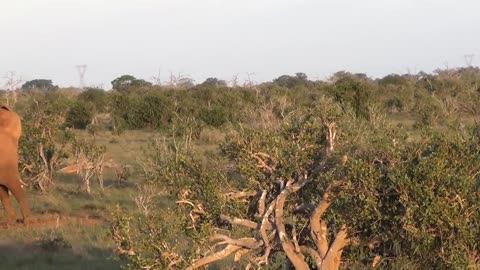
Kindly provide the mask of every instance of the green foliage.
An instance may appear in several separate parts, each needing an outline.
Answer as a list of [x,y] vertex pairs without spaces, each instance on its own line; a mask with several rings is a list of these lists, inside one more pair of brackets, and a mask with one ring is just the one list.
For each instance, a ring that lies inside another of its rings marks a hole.
[[408,84],[408,77],[405,75],[394,74],[390,74],[378,80],[378,83],[381,85],[394,85],[399,86]]
[[[271,195],[278,191],[278,179],[288,179],[307,173],[312,179],[305,188],[294,194],[286,204],[285,210],[291,217],[286,220],[287,226],[300,228],[305,221],[304,217],[292,215],[295,206],[305,202],[318,202],[328,185],[338,182],[342,183],[333,190],[332,204],[325,216],[328,227],[335,233],[343,223],[347,225],[356,244],[348,247],[344,253],[345,261],[368,264],[373,256],[380,255],[384,260],[380,263],[387,268],[404,262],[406,258],[422,269],[433,267],[438,269],[458,267],[467,268],[476,264],[477,240],[480,234],[478,192],[471,192],[479,187],[478,167],[480,152],[480,143],[476,137],[453,138],[428,136],[422,142],[408,142],[405,135],[399,130],[389,126],[373,126],[359,119],[352,119],[343,110],[341,106],[328,99],[321,99],[319,104],[314,108],[294,114],[278,128],[261,130],[242,128],[227,138],[221,148],[223,153],[230,163],[230,171],[220,165],[225,163],[210,156],[206,164],[196,159],[192,153],[178,151],[178,147],[169,155],[163,147],[155,146],[152,158],[156,168],[148,178],[158,185],[167,189],[173,200],[188,202],[168,210],[169,215],[184,216],[182,235],[199,248],[205,247],[207,238],[215,227],[231,230],[232,235],[244,236],[245,232],[225,225],[217,218],[222,214],[255,221],[256,206],[225,200],[224,194],[230,190],[266,190]],[[338,153],[348,153],[348,162],[342,164],[338,155],[327,156],[323,155],[328,144],[324,138],[327,131],[325,123],[337,122],[340,139],[336,145]],[[176,254],[187,261],[193,254],[176,250]],[[318,166],[326,159],[326,171],[318,172]],[[262,158],[264,162],[260,167],[257,158]],[[308,237],[304,236],[304,243],[309,243]],[[366,138],[358,140],[359,133]]]
[[[114,237],[118,245],[125,250],[135,249],[135,254],[123,255],[129,260],[128,269],[137,269],[149,265],[155,268],[165,268],[171,264],[184,269],[197,255],[197,247],[205,245],[214,228],[215,223],[225,202],[219,188],[226,180],[212,160],[209,164],[201,162],[189,149],[187,141],[180,139],[169,143],[153,141],[146,156],[148,167],[144,167],[144,176],[146,181],[156,186],[169,191],[167,197],[162,201],[154,200],[147,206],[155,210],[148,214],[144,213],[134,216],[119,210],[115,213],[115,222],[113,228]],[[181,129],[188,130],[194,122],[186,121]],[[176,205],[165,207],[165,201],[176,201]]]
[[43,191],[49,190],[53,185],[54,178],[57,167],[67,156],[66,146],[73,137],[71,133],[61,129],[65,113],[61,109],[62,102],[58,99],[58,103],[52,103],[50,99],[51,95],[32,97],[28,110],[23,112],[22,126],[23,128],[23,135],[20,140],[19,146],[20,154],[20,161],[19,161],[23,179],[32,186]]
[[[177,205],[162,212],[162,216],[174,216],[182,222],[175,229],[163,222],[157,222],[147,225],[157,231],[167,230],[190,242],[188,249],[183,251],[171,248],[169,252],[173,252],[183,259],[182,262],[188,264],[199,255],[191,253],[195,247],[208,247],[208,239],[216,228],[231,229],[218,218],[223,214],[252,219],[255,213],[248,204],[229,199],[224,195],[232,190],[255,190],[258,185],[268,190],[276,190],[275,179],[281,177],[289,177],[303,168],[310,168],[315,165],[310,162],[319,158],[318,154],[320,149],[324,147],[322,140],[318,141],[322,136],[324,132],[321,118],[322,114],[326,117],[326,113],[332,113],[332,119],[336,117],[333,112],[337,109],[326,102],[322,105],[320,115],[316,116],[312,113],[307,116],[299,116],[286,122],[279,134],[275,131],[261,131],[250,129],[229,138],[222,147],[225,156],[235,164],[232,172],[221,165],[226,161],[210,155],[206,161],[200,160],[182,144],[178,144],[182,139],[170,145],[157,142],[150,147],[151,151],[149,163],[151,170],[147,171],[146,178],[159,187],[165,188],[172,200],[176,200]],[[147,240],[140,241],[134,246],[136,240],[132,240],[131,244],[138,253],[134,256],[129,257],[132,268],[146,265],[150,262],[163,260],[162,255],[152,255],[152,244],[145,244]],[[270,175],[259,169],[249,149],[253,149],[263,152],[276,153],[271,158],[278,161],[278,174]],[[146,239],[142,232],[146,226],[138,223],[129,233],[125,231],[123,238]],[[232,229],[232,234],[239,235],[245,233],[238,229]],[[313,142],[318,142],[320,145],[309,146]],[[158,241],[167,241],[163,235]],[[123,220],[126,215],[122,215],[117,221]],[[140,256],[143,264],[138,265]]]
[[216,78],[207,78],[203,83],[199,84],[200,87],[215,88],[220,88],[227,87],[227,83],[223,80],[220,80]]
[[334,97],[337,102],[342,105],[345,109],[349,107],[353,108],[356,116],[361,118],[368,119],[368,109],[371,97],[370,96],[371,89],[368,86],[365,81],[357,79],[353,76],[349,75],[349,76],[340,77],[334,84],[330,91]]
[[417,118],[416,127],[431,127],[437,124],[441,120],[442,116],[441,103],[437,97],[427,94],[417,93],[416,98],[417,98],[415,110],[417,113]]
[[215,106],[211,108],[202,108],[199,113],[199,118],[203,121],[208,125],[214,127],[220,127],[226,123],[227,121],[227,117],[226,112],[224,108],[219,106]]
[[480,182],[478,175],[478,167],[480,156],[480,146],[478,140],[471,138],[458,138],[448,139],[440,136],[417,148],[418,157],[410,157],[411,162],[404,164],[396,176],[398,180],[396,188],[399,192],[401,203],[406,206],[406,211],[401,220],[405,239],[404,246],[406,253],[418,258],[425,267],[444,268],[452,268],[456,267],[465,269],[474,265],[475,254],[478,250],[478,240],[480,236],[480,213],[478,204],[480,197],[478,192],[471,192],[478,189]]
[[404,105],[401,99],[397,97],[394,97],[387,100],[385,105],[388,111],[392,112],[399,111],[401,112],[404,108]]
[[138,79],[133,76],[129,75],[123,75],[111,81],[112,87],[114,89],[123,92],[133,89],[152,86],[152,84],[142,79]]
[[173,116],[174,111],[171,104],[163,93],[159,92],[149,92],[143,95],[129,95],[117,94],[113,95],[111,104],[112,110],[112,116],[116,126],[129,128],[132,129],[143,129],[141,128],[157,129],[164,128]]
[[118,116],[114,116],[113,118],[112,116],[112,120],[111,124],[110,129],[114,135],[118,135],[116,136],[123,134],[126,128],[125,120],[122,118]]
[[102,89],[91,88],[87,88],[78,96],[78,100],[91,103],[94,107],[94,111],[97,112],[101,113],[109,111],[108,110],[108,94]]
[[166,125],[172,116],[172,104],[169,104],[165,97],[161,95],[152,94],[148,94],[137,100],[135,105],[136,109],[133,114],[131,118],[127,118],[127,122],[130,126],[138,128],[146,127],[149,128],[160,128]]
[[292,89],[298,87],[307,86],[309,83],[307,75],[304,73],[299,72],[294,75],[296,76],[284,75],[283,75],[273,80],[273,82],[280,86],[285,87]]
[[366,241],[367,249],[350,247],[348,254],[353,258],[362,254],[381,254],[393,265],[405,255],[421,269],[430,268],[441,269],[460,268],[465,269],[476,264],[475,260],[479,230],[478,217],[478,194],[470,191],[477,189],[480,182],[478,175],[478,162],[480,147],[479,141],[472,138],[449,138],[443,137],[428,137],[418,143],[399,142],[400,147],[383,148],[382,151],[367,149],[357,156],[352,156],[341,173],[346,181],[343,191],[331,207],[330,222],[340,219],[348,223],[351,229],[357,232],[360,242]]
[[65,122],[65,126],[67,127],[79,129],[86,129],[87,127],[92,121],[94,114],[93,106],[89,103],[78,101],[71,106],[66,116]]
[[[152,88],[128,76],[117,78],[115,91],[110,94],[97,89],[70,95],[65,91],[22,92],[14,108],[23,116],[25,134],[22,138],[20,166],[27,185],[47,190],[57,168],[67,157],[67,146],[72,140],[71,133],[62,131],[63,124],[77,128],[73,122],[87,124],[88,113],[103,112],[104,121],[110,121],[112,131],[118,135],[129,129],[146,129],[159,131],[139,161],[143,173],[143,178],[131,180],[146,183],[162,194],[145,204],[151,211],[124,209],[119,208],[113,217],[112,235],[117,245],[124,251],[121,256],[132,269],[147,268],[166,269],[173,263],[179,269],[185,268],[211,248],[210,237],[213,233],[223,232],[235,239],[252,235],[252,231],[226,222],[221,216],[226,215],[259,222],[257,213],[260,193],[267,190],[267,203],[272,202],[288,179],[298,179],[306,175],[309,181],[304,187],[289,196],[284,206],[286,233],[291,235],[295,227],[300,245],[312,246],[313,240],[308,231],[308,215],[296,213],[295,208],[305,203],[317,204],[329,186],[338,183],[332,190],[331,205],[323,216],[329,231],[328,239],[333,240],[341,225],[346,225],[352,241],[343,251],[342,268],[363,269],[371,267],[373,258],[379,255],[378,269],[474,269],[479,263],[479,178],[480,149],[477,129],[471,127],[478,116],[480,75],[477,68],[469,68],[408,75],[390,75],[374,81],[363,74],[337,73],[328,82],[312,82],[303,74],[279,77],[272,82],[256,86],[254,90],[240,87],[228,88],[218,79],[210,78],[200,85],[174,89]],[[269,260],[271,270],[286,264],[288,260],[279,245],[275,245]],[[219,147],[205,144],[207,133],[202,133],[204,126],[227,137]],[[328,125],[335,123],[336,129],[335,150],[328,155]],[[227,195],[235,191],[259,192],[253,196],[238,201]],[[93,142],[84,153],[106,154]],[[232,265],[228,260],[211,267],[225,268]],[[244,257],[235,267],[244,268],[249,260]],[[89,131],[96,134],[100,126],[89,126]],[[123,141],[121,137],[110,141]]]
[[28,81],[23,84],[21,88],[24,90],[30,90],[34,89],[43,90],[53,90],[58,89],[58,86],[54,86],[52,82],[52,80],[42,79],[36,79],[34,80]]
[[[181,215],[174,215],[164,210],[159,210],[158,215],[152,216],[146,216],[142,215],[137,218],[132,218],[118,207],[112,215],[114,218],[115,222],[112,226],[112,234],[117,244],[124,253],[120,256],[129,261],[126,266],[127,269],[139,269],[148,266],[154,269],[168,269],[172,264],[180,268],[186,268],[187,266],[184,258],[177,255],[182,251],[188,253],[193,253],[192,245],[187,242],[183,235],[183,221]],[[135,251],[135,253],[128,253],[128,251]],[[155,253],[158,256],[152,257]],[[142,231],[147,232],[145,235]]]

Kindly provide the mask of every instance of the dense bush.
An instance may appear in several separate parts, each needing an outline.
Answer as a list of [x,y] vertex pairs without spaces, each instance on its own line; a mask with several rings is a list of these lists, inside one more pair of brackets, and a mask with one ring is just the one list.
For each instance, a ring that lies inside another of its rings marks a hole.
[[[195,248],[208,250],[213,244],[208,239],[225,239],[224,252],[228,252],[229,246],[251,239],[266,239],[259,236],[252,238],[249,230],[242,229],[242,225],[252,229],[258,228],[263,220],[271,220],[280,231],[266,229],[267,233],[277,234],[277,238],[269,238],[276,252],[286,255],[296,267],[303,265],[314,267],[312,251],[306,248],[295,254],[293,241],[297,241],[298,245],[315,249],[321,254],[321,248],[314,245],[315,234],[299,232],[300,228],[312,228],[312,220],[308,213],[297,212],[300,205],[309,204],[321,206],[328,196],[329,203],[318,218],[329,229],[328,238],[335,243],[342,243],[342,232],[347,231],[349,241],[343,243],[345,248],[342,257],[346,267],[366,267],[378,258],[375,264],[387,269],[409,264],[416,268],[448,269],[458,267],[464,269],[476,265],[478,258],[477,240],[480,235],[479,195],[476,191],[480,184],[477,165],[480,161],[480,141],[473,136],[451,138],[430,133],[420,142],[408,142],[405,131],[389,126],[373,126],[360,119],[353,119],[341,110],[341,105],[324,98],[315,109],[299,112],[275,129],[257,130],[241,128],[221,145],[225,157],[232,163],[224,168],[221,157],[212,157],[205,161],[197,160],[194,154],[176,150],[169,154],[159,145],[152,147],[152,171],[148,177],[153,184],[166,189],[178,205],[140,218],[140,224],[126,214],[119,212],[116,233],[129,241],[122,243],[122,248],[137,251],[130,257],[133,268],[140,268],[154,262],[172,263],[169,258],[154,252],[155,242],[166,238],[164,234],[147,235],[142,231],[159,232],[171,231],[190,244],[186,249],[181,248],[180,242],[162,248],[164,254],[171,254],[179,268],[203,262],[201,253],[195,253]],[[259,259],[268,249],[263,242],[243,247],[251,252],[250,258],[237,262],[246,266],[250,261]],[[205,261],[223,257],[213,251],[205,256]],[[331,136],[336,127],[340,135],[334,145]],[[163,216],[173,217],[170,223],[157,222]],[[269,204],[275,211],[262,215]],[[229,236],[219,236],[220,232],[226,230]],[[324,247],[334,249],[335,244]],[[279,215],[286,215],[280,222]],[[315,260],[318,267],[321,260]],[[364,137],[358,141],[359,134]]]
[[102,89],[90,88],[88,88],[78,95],[78,100],[91,103],[95,112],[104,113],[102,112],[107,112],[108,108],[108,94]]
[[345,109],[349,107],[353,108],[354,112],[357,117],[368,118],[368,110],[369,104],[373,102],[371,95],[372,90],[365,81],[366,80],[361,80],[351,76],[345,76],[338,79],[332,86],[330,91],[334,97],[337,102],[342,105]]
[[118,123],[122,123],[126,128],[133,129],[141,129],[145,128],[152,129],[160,129],[166,127],[174,114],[174,105],[171,99],[170,100],[165,96],[163,92],[150,92],[142,95],[132,94],[133,95],[115,94],[113,96],[111,105],[112,109],[112,118]]
[[199,113],[199,118],[203,121],[208,125],[214,127],[219,127],[226,123],[227,121],[227,117],[226,112],[224,108],[219,106],[215,106],[211,108],[202,108]]
[[143,88],[147,88],[151,86],[153,84],[142,79],[138,79],[133,76],[129,75],[123,75],[111,81],[111,82],[113,89],[114,89],[121,92],[128,92],[133,90],[137,90]]
[[404,105],[401,99],[397,97],[394,97],[387,100],[385,106],[389,112],[400,112],[404,109]]
[[44,79],[36,79],[29,81],[26,82],[22,85],[22,89],[27,90],[32,90],[34,89],[39,90],[54,90],[58,89],[58,86],[53,85],[52,80]]
[[93,104],[80,101],[76,101],[71,107],[68,112],[66,116],[65,122],[65,126],[72,128],[81,129],[85,129],[92,121],[94,115]]
[[70,132],[66,132],[62,128],[66,114],[63,101],[67,102],[65,98],[58,98],[56,102],[52,102],[52,95],[36,95],[30,96],[21,102],[22,108],[20,112],[22,116],[22,123],[23,135],[20,140],[19,146],[20,154],[19,167],[21,168],[22,178],[30,186],[45,192],[54,186],[54,178],[59,165],[68,157],[68,152],[66,146],[73,136]]

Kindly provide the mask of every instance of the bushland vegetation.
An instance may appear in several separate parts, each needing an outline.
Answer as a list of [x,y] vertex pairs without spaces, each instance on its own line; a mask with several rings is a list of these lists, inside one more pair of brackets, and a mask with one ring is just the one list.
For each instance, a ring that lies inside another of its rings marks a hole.
[[392,74],[375,80],[363,74],[338,72],[325,81],[312,81],[303,73],[281,76],[267,83],[229,86],[226,82],[211,77],[201,84],[155,85],[129,75],[122,76],[112,81],[112,91],[91,88],[83,91],[53,87],[35,88],[33,82],[15,92],[2,92],[2,99],[22,115],[24,128],[21,146],[21,165],[24,182],[29,189],[46,194],[52,193],[62,181],[61,172],[78,172],[78,192],[93,195],[104,191],[103,168],[113,169],[117,178],[116,185],[124,185],[132,172],[121,164],[108,163],[109,146],[132,134],[144,141],[144,148],[126,156],[134,166],[135,181],[127,196],[133,208],[111,203],[103,213],[107,220],[112,248],[123,265],[131,269],[223,269],[227,268],[300,269],[477,269],[480,265],[480,103],[480,68],[469,67],[414,74]]

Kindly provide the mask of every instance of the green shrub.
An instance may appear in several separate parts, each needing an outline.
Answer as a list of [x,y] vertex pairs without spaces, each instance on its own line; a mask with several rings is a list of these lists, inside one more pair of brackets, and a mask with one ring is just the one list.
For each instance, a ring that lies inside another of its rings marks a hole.
[[345,76],[336,81],[330,91],[333,95],[336,101],[341,104],[347,111],[349,107],[353,108],[356,116],[362,118],[368,119],[369,111],[368,107],[371,102],[371,94],[372,89],[370,89],[368,84],[362,80],[356,78],[351,76]]
[[52,102],[42,96],[32,96],[24,102],[28,104],[22,114],[22,131],[24,135],[20,137],[19,148],[19,166],[22,173],[22,177],[27,183],[30,186],[45,192],[54,186],[54,180],[58,164],[63,162],[68,156],[66,149],[69,142],[74,137],[73,133],[61,129],[63,124],[64,114],[63,110],[54,110],[61,107],[62,101],[57,104]]
[[202,108],[199,113],[199,115],[200,119],[208,125],[214,127],[220,127],[226,123],[228,119],[226,111],[223,107],[219,106],[215,106],[210,109],[206,108]]
[[399,112],[403,110],[404,106],[404,105],[401,99],[397,97],[393,97],[393,98],[388,99],[385,104],[385,106],[389,112]]
[[103,89],[91,88],[87,88],[86,90],[81,93],[78,97],[78,100],[85,102],[88,102],[92,104],[96,112],[106,112],[108,108],[107,109],[108,101],[108,95]]
[[78,102],[74,103],[68,112],[65,121],[65,126],[67,127],[79,129],[86,129],[87,127],[92,121],[94,114],[92,105],[88,103],[78,101]]
[[118,127],[121,125],[128,129],[159,129],[166,128],[174,114],[173,100],[165,95],[164,92],[149,92],[142,95],[134,94],[114,94],[111,101],[112,113],[112,117],[114,121],[114,125]]

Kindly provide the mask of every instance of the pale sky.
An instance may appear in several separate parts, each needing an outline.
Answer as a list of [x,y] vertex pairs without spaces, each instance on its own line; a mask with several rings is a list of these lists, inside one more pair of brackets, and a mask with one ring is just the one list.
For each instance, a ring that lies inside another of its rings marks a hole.
[[[250,79],[260,82],[271,80],[281,75],[304,71],[311,79],[323,79],[339,70],[364,73],[375,78],[388,74],[424,71],[430,72],[437,68],[465,66],[464,54],[476,54],[473,65],[480,63],[480,1],[474,0],[216,0],[0,0],[0,78],[9,71],[14,71],[25,80],[46,78],[61,86],[78,86],[79,81],[75,65],[88,64],[85,80],[87,85],[111,88],[110,81],[124,73],[148,80],[160,72],[163,81],[167,80],[170,72],[188,74],[198,83],[211,76],[229,80],[237,73],[242,81],[248,73],[254,73]],[[5,80],[0,79],[0,87]]]

